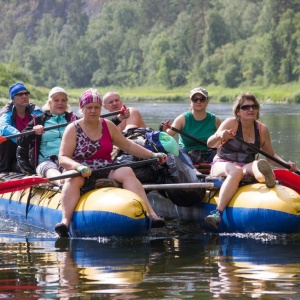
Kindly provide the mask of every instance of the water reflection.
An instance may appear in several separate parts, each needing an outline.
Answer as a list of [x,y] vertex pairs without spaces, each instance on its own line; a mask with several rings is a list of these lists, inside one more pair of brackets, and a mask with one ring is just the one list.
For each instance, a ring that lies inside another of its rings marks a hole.
[[287,239],[278,240],[278,236],[274,236],[274,240],[263,242],[259,240],[254,242],[252,238],[238,238],[234,236],[217,236],[207,244],[213,245],[213,252],[217,251],[214,257],[214,262],[218,268],[218,277],[213,277],[210,284],[211,290],[215,295],[228,294],[235,294],[239,295],[248,294],[253,298],[255,298],[270,294],[275,295],[293,295],[299,293],[299,278],[300,272],[299,265],[299,236],[293,236],[298,242],[294,241],[287,242]]
[[292,299],[294,295],[299,297],[300,280],[299,255],[300,236],[246,235],[215,235],[200,233],[194,235],[155,237],[141,240],[95,239],[91,240],[77,239],[37,239],[33,238],[0,236],[1,249],[0,274],[0,298],[29,296],[43,298],[55,297],[67,299],[74,297],[100,296],[112,297],[116,299],[160,299],[164,298],[179,299],[192,297],[196,299],[219,298],[230,296],[239,297],[261,297],[269,294]]
[[[183,299],[187,298],[198,299],[239,299],[252,298],[275,299],[298,299],[300,292],[300,236],[271,235],[265,234],[221,235],[217,236],[203,233],[187,227],[172,220],[168,220],[168,226],[162,230],[154,230],[149,238],[141,240],[98,239],[92,240],[75,239],[67,240],[57,240],[55,233],[42,231],[0,218],[0,299],[7,298],[27,299],[32,298],[46,299],[51,298],[68,299],[72,298],[143,299]],[[282,156],[295,161],[300,165],[299,133],[300,121],[300,105],[263,105],[261,120],[269,126],[275,150]],[[167,119],[172,119],[189,107],[185,104],[154,104],[134,103],[140,110],[148,126],[157,129],[160,122]],[[223,120],[232,114],[230,104],[209,104],[209,109]]]

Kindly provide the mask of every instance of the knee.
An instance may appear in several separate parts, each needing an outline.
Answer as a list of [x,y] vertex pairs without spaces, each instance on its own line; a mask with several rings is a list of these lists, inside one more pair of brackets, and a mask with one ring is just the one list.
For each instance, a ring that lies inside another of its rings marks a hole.
[[84,182],[84,178],[80,177],[66,178],[65,181],[63,188],[64,190],[68,190],[73,191],[78,189],[78,190],[83,186]]
[[136,176],[133,170],[131,170],[133,169],[128,167],[124,172],[123,177],[126,180],[135,180],[136,178]]
[[127,167],[122,167],[114,172],[112,177],[109,179],[113,179],[123,184],[125,183],[132,182],[136,181],[137,179],[135,174],[132,169],[133,168]]
[[231,175],[234,178],[238,179],[240,181],[244,176],[243,169],[241,168],[234,168],[231,172],[230,176]]

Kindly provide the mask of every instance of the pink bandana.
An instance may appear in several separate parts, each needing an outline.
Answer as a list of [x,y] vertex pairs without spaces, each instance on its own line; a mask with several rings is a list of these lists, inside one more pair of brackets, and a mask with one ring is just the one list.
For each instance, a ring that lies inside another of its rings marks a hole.
[[97,91],[98,90],[93,89],[89,89],[86,91],[80,96],[79,101],[79,107],[80,109],[86,105],[92,103],[100,103],[102,106],[102,101],[100,96]]

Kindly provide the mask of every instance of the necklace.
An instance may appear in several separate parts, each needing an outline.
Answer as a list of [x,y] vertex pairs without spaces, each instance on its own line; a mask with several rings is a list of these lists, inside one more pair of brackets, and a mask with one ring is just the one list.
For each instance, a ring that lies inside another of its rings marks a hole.
[[249,143],[254,142],[254,141],[252,136],[248,136],[245,138],[243,139]]
[[[100,132],[99,133],[100,122],[98,122],[97,126],[93,128],[88,128],[88,126],[83,122],[82,124],[85,132],[88,137],[92,140],[97,140]],[[102,133],[101,134],[102,136]]]
[[243,137],[245,141],[249,142],[253,142],[254,140],[254,138],[252,134],[249,134],[243,133]]
[[251,128],[250,130],[246,130],[244,127],[242,131],[243,137],[243,138],[245,141],[251,143],[249,142],[254,142],[254,134],[253,130],[255,129]]

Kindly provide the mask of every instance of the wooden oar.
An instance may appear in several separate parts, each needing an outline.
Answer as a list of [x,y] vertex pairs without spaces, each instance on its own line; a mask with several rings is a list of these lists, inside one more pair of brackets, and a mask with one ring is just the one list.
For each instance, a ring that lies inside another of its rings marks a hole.
[[[0,194],[2,194],[16,191],[21,190],[41,184],[46,183],[57,180],[81,176],[81,172],[76,172],[70,173],[54,177],[49,178],[35,177],[31,177],[13,180],[1,183],[0,184]],[[133,168],[141,166],[150,163],[157,162],[157,158],[122,164],[113,165],[96,170],[93,170],[92,173],[101,173],[106,172],[117,169],[121,167],[129,167]]]
[[[6,141],[11,139],[20,137],[22,136],[34,134],[36,132],[33,130],[29,130],[31,131],[25,131],[14,135],[6,136],[0,136],[0,144]],[[63,123],[52,126],[46,127],[44,127],[44,131],[45,131],[62,127],[66,126],[71,123],[69,122],[65,122],[67,123]],[[116,111],[114,112],[102,115],[101,117],[103,118],[119,114],[122,111]]]

